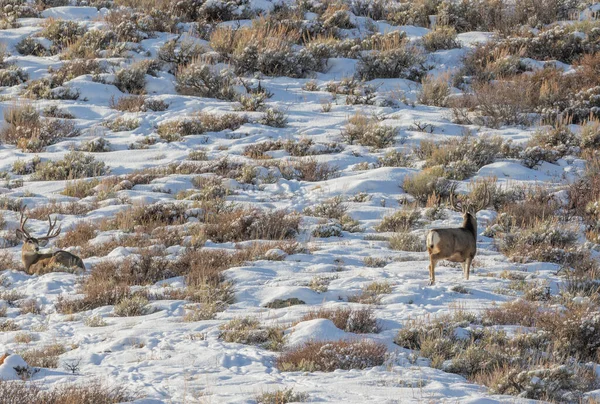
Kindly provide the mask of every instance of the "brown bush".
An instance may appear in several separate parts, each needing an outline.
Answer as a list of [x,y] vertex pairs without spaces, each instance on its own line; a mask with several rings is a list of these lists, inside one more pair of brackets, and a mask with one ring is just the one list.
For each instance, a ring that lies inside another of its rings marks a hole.
[[284,351],[282,355],[278,358],[276,364],[279,370],[284,371],[304,371],[310,372],[319,371],[330,372],[339,369],[347,370],[354,369],[363,369],[375,366],[379,366],[383,364],[385,360],[387,350],[384,344],[374,342],[367,340],[359,341],[330,341],[308,342],[303,345]]
[[202,229],[206,237],[215,242],[224,242],[252,240],[276,240],[293,239],[298,233],[301,216],[297,213],[291,213],[285,210],[281,210],[270,212],[255,210],[238,209],[230,212],[225,212],[217,216],[210,217],[207,221],[206,226]]
[[39,206],[27,211],[27,216],[36,220],[47,220],[48,216],[57,214],[62,215],[84,215],[93,210],[97,209],[97,205],[93,203],[87,203],[73,202],[63,203],[52,200],[48,204]]
[[519,325],[527,327],[531,327],[535,326],[540,312],[539,304],[520,299],[511,302],[507,302],[500,305],[489,308],[484,311],[482,322],[492,325]]
[[20,354],[27,364],[33,367],[56,368],[58,367],[58,357],[67,351],[63,345],[57,343],[40,348],[32,349],[21,352]]
[[11,404],[16,403],[22,403],[26,402],[31,403],[37,402],[47,404],[115,404],[134,400],[136,397],[128,391],[125,387],[119,386],[109,386],[96,382],[89,382],[86,384],[61,384],[49,390],[42,390],[37,384],[28,382],[0,380],[0,397],[3,397],[4,402]]

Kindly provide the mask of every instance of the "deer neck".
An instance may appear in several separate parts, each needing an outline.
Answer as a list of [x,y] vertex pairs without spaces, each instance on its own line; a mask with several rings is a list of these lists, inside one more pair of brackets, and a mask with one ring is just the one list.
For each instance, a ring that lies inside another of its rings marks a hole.
[[477,237],[477,222],[474,216],[470,214],[467,214],[464,219],[462,227],[472,233],[474,237]]

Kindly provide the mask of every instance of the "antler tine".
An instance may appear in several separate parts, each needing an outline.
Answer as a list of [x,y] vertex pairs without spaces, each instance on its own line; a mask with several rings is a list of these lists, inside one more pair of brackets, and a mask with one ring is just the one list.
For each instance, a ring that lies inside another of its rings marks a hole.
[[457,184],[455,183],[451,185],[450,190],[450,204],[452,208],[456,211],[458,211],[464,213],[465,211],[465,207],[463,201],[459,200],[456,199],[456,192]]
[[56,216],[54,222],[52,222],[50,215],[48,215],[49,227],[48,231],[46,236],[38,238],[45,240],[57,237],[60,234],[61,230],[61,226],[59,225],[58,229],[54,229],[56,225],[57,221],[57,217]]
[[26,206],[27,205],[23,205],[20,209],[20,231],[24,233],[27,237],[31,237],[30,236],[29,232],[25,229],[25,225],[27,221],[29,218],[24,214]]
[[476,213],[486,208],[491,202],[491,193],[489,185],[487,182],[484,182],[482,186],[483,186],[484,195],[483,197],[475,207],[474,205],[475,213]]

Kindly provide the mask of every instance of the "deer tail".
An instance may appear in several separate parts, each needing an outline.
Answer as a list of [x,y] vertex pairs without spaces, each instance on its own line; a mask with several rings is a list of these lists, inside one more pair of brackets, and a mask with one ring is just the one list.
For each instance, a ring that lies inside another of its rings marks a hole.
[[431,230],[428,234],[426,244],[427,242],[427,248],[432,249],[438,243],[440,239],[439,235],[435,230]]

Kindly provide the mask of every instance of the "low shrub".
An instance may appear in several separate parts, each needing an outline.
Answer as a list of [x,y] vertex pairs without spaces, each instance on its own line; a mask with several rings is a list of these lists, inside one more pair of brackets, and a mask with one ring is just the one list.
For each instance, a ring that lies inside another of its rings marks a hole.
[[414,206],[410,206],[405,205],[401,209],[390,215],[383,218],[383,219],[375,228],[376,231],[381,232],[404,232],[409,230],[416,224],[420,217],[420,211]]
[[217,71],[215,68],[207,64],[197,62],[178,68],[176,75],[176,89],[180,94],[187,95],[210,98],[215,98],[228,101],[236,100],[237,94],[234,88],[235,78],[231,71],[225,70]]
[[429,52],[434,52],[440,50],[452,49],[461,47],[460,43],[457,39],[457,33],[454,28],[446,26],[436,26],[436,28],[423,36],[422,41],[423,47]]
[[282,371],[295,371],[312,372],[317,371],[330,372],[339,369],[347,370],[354,369],[363,369],[382,365],[386,358],[386,354],[387,350],[385,345],[367,340],[361,340],[357,341],[330,341],[308,342],[300,346],[286,350],[282,354],[277,360],[276,364],[278,369]]
[[439,166],[428,168],[419,172],[405,177],[402,186],[403,190],[413,196],[418,201],[421,203],[425,203],[431,195],[436,195],[440,197],[446,197],[449,195],[451,186],[450,181],[444,177],[444,172],[443,168]]
[[258,320],[248,317],[243,318],[236,318],[220,326],[221,332],[219,337],[225,341],[245,344],[258,345],[271,350],[280,350],[283,345],[283,328],[279,327],[263,327]]
[[368,117],[358,113],[348,119],[348,123],[342,133],[342,138],[350,144],[358,143],[365,146],[369,146],[375,148],[384,148],[394,145],[398,133],[398,129],[380,124],[377,118],[373,117]]
[[374,314],[373,310],[369,308],[357,309],[346,308],[330,309],[322,308],[318,310],[313,310],[304,315],[300,321],[307,321],[320,318],[328,319],[332,321],[336,327],[347,332],[358,333],[377,333],[380,331],[380,327]]
[[93,156],[85,154],[81,152],[73,151],[66,154],[62,160],[52,161],[44,161],[37,166],[35,171],[32,175],[31,179],[35,181],[48,181],[71,180],[89,177],[101,176],[107,173],[108,169],[104,163],[95,160]]
[[370,51],[370,52],[359,57],[359,62],[357,66],[357,75],[362,79],[367,81],[379,78],[403,78],[415,81],[419,81],[426,73],[425,60],[424,56],[419,50],[405,42],[391,48],[384,47]]

